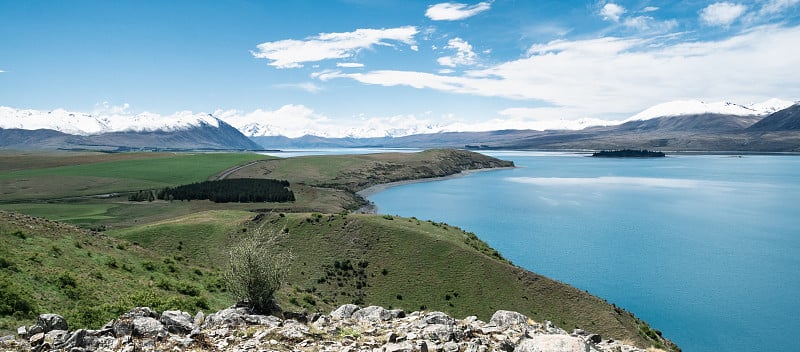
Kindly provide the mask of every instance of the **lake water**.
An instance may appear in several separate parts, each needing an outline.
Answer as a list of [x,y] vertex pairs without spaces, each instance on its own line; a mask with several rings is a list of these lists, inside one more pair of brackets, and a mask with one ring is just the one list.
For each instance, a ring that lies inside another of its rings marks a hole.
[[684,155],[655,159],[601,159],[566,153],[497,152],[487,154],[514,161],[520,168],[476,173],[443,181],[411,184],[391,188],[368,197],[380,208],[378,212],[447,222],[473,232],[519,266],[583,289],[629,310],[658,329],[686,351],[757,351],[798,350],[796,332],[800,322],[800,156],[741,156]]

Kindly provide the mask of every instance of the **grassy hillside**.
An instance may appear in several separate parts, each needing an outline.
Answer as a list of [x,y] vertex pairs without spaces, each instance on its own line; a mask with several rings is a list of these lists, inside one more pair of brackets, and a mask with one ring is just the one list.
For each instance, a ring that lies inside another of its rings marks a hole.
[[486,321],[498,309],[519,311],[539,321],[549,320],[566,329],[578,327],[607,336],[634,341],[643,346],[666,344],[661,338],[648,339],[644,332],[652,329],[630,314],[582,291],[511,265],[474,235],[446,224],[391,216],[317,213],[269,214],[263,217],[227,212],[207,212],[169,221],[112,232],[111,234],[165,254],[175,252],[175,243],[182,242],[186,262],[210,268],[219,268],[225,260],[225,248],[218,243],[231,243],[238,236],[246,236],[257,226],[264,226],[274,232],[283,233],[279,245],[292,251],[296,257],[287,283],[278,295],[285,309],[327,312],[340,304],[351,303],[417,310],[440,310],[456,316],[477,315]]
[[0,314],[0,332],[11,332],[21,325],[31,325],[39,313],[52,312],[64,315],[73,328],[82,327],[98,328],[106,322],[135,306],[152,306],[161,309],[182,309],[192,312],[199,310],[219,309],[230,304],[232,299],[222,290],[222,283],[216,271],[189,263],[178,248],[162,254],[125,241],[94,233],[66,224],[0,210]]

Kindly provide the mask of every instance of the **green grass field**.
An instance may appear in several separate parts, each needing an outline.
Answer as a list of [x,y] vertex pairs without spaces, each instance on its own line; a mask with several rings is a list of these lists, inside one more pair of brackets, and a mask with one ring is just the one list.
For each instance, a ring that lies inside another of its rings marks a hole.
[[[176,153],[174,154],[159,154],[153,157],[93,162],[91,158],[80,159],[84,162],[79,164],[37,168],[33,165],[26,165],[24,169],[9,167],[10,171],[0,171],[0,199],[6,202],[33,199],[49,199],[93,195],[144,189],[153,189],[195,182],[203,181],[231,167],[251,161],[271,158],[263,155],[244,153],[202,153],[198,154]],[[46,165],[53,163],[48,159],[42,159],[41,164]],[[104,160],[98,155],[99,160]],[[25,161],[14,159],[18,162]]]

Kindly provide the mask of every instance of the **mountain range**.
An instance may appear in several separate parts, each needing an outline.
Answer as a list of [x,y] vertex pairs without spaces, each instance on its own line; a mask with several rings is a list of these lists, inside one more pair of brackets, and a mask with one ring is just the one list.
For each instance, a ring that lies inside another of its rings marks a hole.
[[[164,149],[203,149],[248,150],[294,148],[337,148],[360,147],[413,148],[452,147],[482,149],[604,149],[643,148],[667,150],[800,152],[800,105],[775,98],[757,104],[743,105],[727,102],[676,101],[658,104],[624,120],[577,129],[543,130],[504,130],[481,132],[459,132],[442,125],[424,125],[407,128],[387,128],[381,132],[372,126],[348,132],[351,137],[341,138],[324,137],[331,134],[324,131],[308,131],[304,137],[290,138],[280,135],[280,131],[267,121],[260,123],[250,122],[238,124],[236,119],[224,120],[213,115],[181,112],[168,116],[146,113],[134,115],[77,113],[59,109],[51,111],[25,110],[0,107],[0,149],[84,149],[107,150]],[[585,126],[584,122],[564,126]]]
[[113,151],[120,151],[146,149],[171,150],[199,149],[222,150],[258,150],[263,148],[245,136],[238,130],[220,119],[209,114],[195,114],[183,112],[166,117],[146,113],[133,116],[100,116],[71,112],[60,109],[48,112],[33,110],[21,110],[0,106],[0,148],[13,149],[83,149]]

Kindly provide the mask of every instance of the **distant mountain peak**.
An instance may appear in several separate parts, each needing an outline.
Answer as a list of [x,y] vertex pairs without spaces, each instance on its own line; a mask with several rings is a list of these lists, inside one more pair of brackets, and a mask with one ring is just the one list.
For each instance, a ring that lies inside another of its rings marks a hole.
[[794,102],[773,98],[760,103],[753,103],[746,105],[726,101],[714,102],[708,102],[696,100],[679,100],[667,102],[655,105],[629,118],[625,121],[630,121],[647,120],[660,117],[712,114],[743,116],[765,116],[793,105]]
[[220,120],[211,114],[203,113],[193,113],[189,111],[180,111],[168,116],[145,112],[133,115],[121,115],[117,114],[101,115],[96,115],[59,109],[48,111],[25,109],[17,109],[0,106],[0,128],[11,129],[36,130],[43,129],[53,130],[68,134],[83,136],[117,132],[132,132],[176,131],[205,126],[220,127]]

